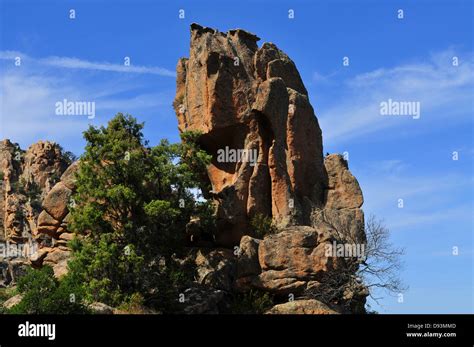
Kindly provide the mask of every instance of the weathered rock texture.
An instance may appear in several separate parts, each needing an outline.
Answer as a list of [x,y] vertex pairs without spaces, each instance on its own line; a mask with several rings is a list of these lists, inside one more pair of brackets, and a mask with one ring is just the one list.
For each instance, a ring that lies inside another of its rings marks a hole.
[[[340,155],[334,154],[323,157],[322,134],[302,80],[292,60],[272,43],[265,43],[259,48],[257,36],[240,29],[223,32],[193,24],[191,28],[191,41],[189,58],[180,59],[177,66],[177,91],[174,103],[180,131],[201,131],[200,144],[214,158],[208,169],[208,179],[213,191],[202,193],[216,202],[218,222],[217,245],[227,247],[239,245],[237,260],[231,253],[213,252],[201,254],[200,264],[210,283],[220,283],[219,289],[226,290],[233,277],[233,289],[244,292],[253,289],[265,290],[280,298],[291,295],[299,300],[275,306],[269,313],[336,313],[323,303],[304,297],[323,287],[327,279],[344,270],[346,264],[344,259],[327,255],[326,250],[335,242],[365,243],[362,191],[356,179],[349,171],[347,161]],[[262,240],[256,239],[249,225],[251,220],[257,214],[269,215],[279,230],[276,234],[266,235]],[[256,151],[256,162],[231,158],[222,159],[221,152],[231,150]],[[363,305],[366,296],[353,292],[351,297],[360,296]]]
[[266,312],[268,314],[340,314],[336,311],[323,303],[313,299],[309,299],[307,300],[303,300],[291,301],[286,303],[275,305],[273,308]]
[[[44,262],[53,265],[56,273],[60,274],[64,272],[65,257],[69,252],[66,248],[66,243],[71,237],[66,234],[67,215],[68,211],[67,206],[69,197],[74,187],[74,173],[77,168],[77,164],[72,164],[68,169],[68,163],[59,145],[53,142],[41,141],[32,145],[24,152],[17,144],[12,143],[8,140],[1,140],[0,145],[0,173],[2,180],[0,188],[0,242],[19,245],[34,244],[39,248],[29,261],[27,252],[13,257],[15,259],[0,259],[5,265],[5,269],[20,268],[11,264],[32,264],[40,267]],[[14,282],[13,270],[8,272],[0,280],[6,283]]]
[[75,203],[71,200],[71,196],[76,187],[75,182],[75,175],[79,167],[79,161],[76,161],[68,167],[59,180],[49,192],[43,201],[42,205],[43,209],[38,218],[38,232],[36,236],[39,239],[45,236],[50,237],[52,241],[51,247],[42,247],[37,254],[30,260],[34,266],[41,266],[45,264],[52,266],[56,277],[60,277],[67,273],[67,263],[70,257],[71,253],[67,245],[67,243],[73,239],[73,235],[68,229],[69,205]]
[[1,226],[0,239],[12,242],[22,242],[32,235],[37,234],[37,225],[36,220],[41,209],[41,202],[58,180],[68,165],[58,144],[46,141],[41,141],[32,145],[25,151],[21,150],[19,146],[3,139],[0,143],[0,174],[3,178],[0,195],[0,222]]
[[328,257],[325,255],[326,245],[330,245],[333,239],[329,233],[324,231],[305,226],[296,226],[287,228],[276,234],[264,238],[260,244],[258,251],[258,259],[262,272],[253,281],[254,286],[279,294],[295,294],[300,293],[307,288],[318,284],[324,277],[327,272],[335,270],[337,258]]
[[365,242],[364,223],[364,215],[361,209],[363,202],[363,196],[358,181],[349,171],[347,162],[340,154],[332,154],[325,157],[324,163],[328,178],[328,182],[325,191],[325,202],[323,208],[314,208],[311,215],[311,221],[313,226],[317,228],[330,228],[334,236],[340,241],[343,239],[347,242],[356,243],[361,243]]
[[[174,105],[178,118],[180,131],[196,130],[203,133],[200,140],[202,147],[214,156],[208,171],[209,180],[212,186],[212,195],[218,202],[218,243],[229,246],[238,244],[242,235],[249,233],[249,221],[257,212],[269,216],[281,227],[297,223],[309,224],[309,216],[312,205],[321,205],[324,201],[324,191],[327,180],[323,164],[321,131],[301,78],[292,60],[272,43],[265,43],[260,49],[257,45],[258,37],[243,30],[238,29],[223,33],[195,24],[191,25],[191,45],[189,59],[182,58],[177,65],[177,91]],[[257,151],[256,163],[228,160],[219,163],[217,153],[226,149]]]

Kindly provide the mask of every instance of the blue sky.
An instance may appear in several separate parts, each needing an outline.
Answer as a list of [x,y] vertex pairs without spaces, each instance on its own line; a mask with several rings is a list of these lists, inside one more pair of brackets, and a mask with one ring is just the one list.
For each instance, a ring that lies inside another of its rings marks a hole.
[[[0,48],[1,138],[9,138],[24,148],[41,139],[53,140],[77,154],[81,153],[84,144],[81,132],[90,124],[104,124],[117,112],[130,113],[146,123],[145,134],[153,145],[165,137],[175,142],[178,138],[177,122],[171,106],[175,90],[174,68],[179,57],[189,55],[189,24],[195,22],[224,31],[240,27],[255,33],[264,41],[273,42],[294,60],[306,85],[322,129],[325,152],[348,152],[351,171],[358,178],[364,193],[366,215],[374,214],[383,219],[392,232],[392,243],[406,248],[402,277],[409,286],[402,304],[394,297],[387,296],[373,307],[382,313],[473,313],[473,214],[473,97],[474,93],[473,5],[471,1],[273,1],[218,1],[176,1],[174,5],[156,1],[20,1],[0,0],[1,37]],[[379,103],[388,99],[421,102],[421,116],[418,120],[407,116],[380,116]],[[83,116],[56,116],[54,104],[64,99],[96,102],[96,116],[92,121]],[[131,68],[124,68],[123,63],[126,56],[131,58]],[[178,19],[178,9],[185,9],[185,19]],[[397,19],[397,9],[404,9],[404,19]],[[75,20],[69,19],[69,9],[77,11]],[[288,19],[288,9],[294,9],[295,19]],[[20,66],[13,65],[16,56],[22,57]],[[397,208],[398,199],[404,199],[404,208]],[[452,255],[453,247],[459,247],[459,256]],[[343,57],[349,57],[349,66],[343,66]],[[459,66],[452,66],[453,57],[458,57]],[[460,153],[457,161],[452,160],[453,151]]]

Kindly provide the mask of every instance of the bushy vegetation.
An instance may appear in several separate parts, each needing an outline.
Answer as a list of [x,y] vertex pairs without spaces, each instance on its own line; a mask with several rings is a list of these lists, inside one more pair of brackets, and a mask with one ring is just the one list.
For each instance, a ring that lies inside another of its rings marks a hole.
[[252,228],[254,232],[255,237],[260,238],[258,239],[263,239],[264,236],[267,235],[273,234],[277,232],[277,228],[274,224],[272,218],[259,213],[260,214],[256,214],[251,220],[250,223]]
[[20,303],[12,307],[8,312],[15,314],[58,314],[81,313],[86,313],[87,310],[83,303],[83,292],[82,283],[78,282],[74,275],[68,275],[60,281],[54,277],[53,269],[49,266],[45,266],[40,269],[29,269],[26,275],[20,278],[18,283],[17,290],[23,297]]
[[231,305],[230,309],[230,313],[237,314],[263,314],[268,310],[274,305],[272,296],[267,292],[256,290],[251,290],[244,293],[238,293],[234,295]]
[[[198,146],[199,133],[189,132],[181,134],[181,143],[173,144],[163,139],[156,147],[149,146],[142,133],[143,125],[128,115],[118,114],[104,127],[90,127],[84,134],[86,145],[76,177],[77,188],[69,205],[71,218],[67,228],[75,232],[76,236],[69,244],[73,255],[68,264],[69,272],[59,280],[55,278],[51,267],[45,266],[38,270],[31,270],[18,282],[17,291],[23,295],[22,301],[11,309],[10,313],[85,313],[90,302],[101,302],[130,313],[156,312],[170,313],[180,312],[179,293],[183,292],[195,278],[194,264],[178,259],[184,259],[186,226],[192,218],[198,220],[203,231],[212,234],[215,230],[214,205],[196,196],[196,192],[210,190],[205,175],[211,157]],[[229,312],[236,313],[262,313],[272,306],[272,299],[268,293],[252,291],[235,295]],[[255,234],[260,237],[276,231],[271,219],[258,214],[252,221]]]
[[84,134],[87,143],[77,178],[77,191],[73,197],[74,203],[71,213],[72,219],[71,228],[77,233],[85,236],[82,241],[77,241],[73,244],[74,256],[69,265],[71,274],[78,277],[83,284],[86,301],[100,301],[113,306],[118,306],[140,297],[143,303],[163,312],[174,311],[173,303],[177,302],[179,286],[188,276],[174,264],[174,256],[182,254],[186,227],[192,215],[209,219],[207,201],[198,202],[191,190],[200,187],[201,176],[210,161],[210,156],[200,149],[196,143],[199,133],[184,133],[180,144],[171,144],[165,140],[155,147],[149,147],[142,134],[143,124],[138,123],[133,117],[119,114],[105,128],[90,127]]

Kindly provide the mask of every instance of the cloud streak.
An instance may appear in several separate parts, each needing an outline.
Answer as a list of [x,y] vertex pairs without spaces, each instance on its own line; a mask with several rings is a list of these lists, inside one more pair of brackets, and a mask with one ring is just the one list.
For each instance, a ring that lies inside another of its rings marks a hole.
[[[82,149],[82,132],[91,124],[97,125],[102,124],[108,120],[110,116],[119,112],[141,115],[147,114],[160,115],[164,109],[170,108],[174,90],[163,89],[159,92],[149,89],[144,79],[145,69],[141,72],[120,74],[105,78],[96,74],[83,74],[79,68],[72,68],[77,62],[58,60],[52,60],[47,64],[16,52],[0,52],[0,62],[3,73],[0,77],[0,111],[1,115],[0,138],[8,138],[25,148],[41,139],[54,141],[65,144],[73,144],[68,149],[81,153]],[[85,116],[63,116],[55,114],[55,103],[62,100],[95,102],[97,118],[91,121]],[[9,60],[18,56],[22,58],[21,66],[10,65]],[[63,74],[60,67],[71,68],[71,73]],[[101,66],[82,65],[86,68],[104,68]]]
[[13,60],[17,57],[21,57],[22,60],[36,63],[41,65],[59,68],[72,69],[92,70],[99,71],[124,73],[149,74],[167,77],[174,77],[176,76],[175,72],[161,67],[137,66],[133,65],[127,66],[119,64],[115,64],[108,62],[96,62],[80,59],[73,57],[67,57],[53,56],[37,59],[16,51],[0,51],[0,59],[9,60]]
[[88,61],[75,58],[53,56],[39,60],[42,64],[61,68],[95,70],[112,72],[129,73],[150,74],[169,77],[174,77],[176,76],[175,72],[164,68],[158,67],[136,66],[132,65],[128,66],[118,64],[114,64],[106,62],[101,63]]
[[[414,174],[413,167],[399,160],[386,160],[370,164],[358,176],[364,195],[364,211],[372,213],[387,220],[388,227],[399,230],[410,229],[416,226],[422,227],[432,223],[443,221],[465,220],[472,222],[472,202],[467,198],[463,199],[461,195],[472,190],[474,181],[469,174],[447,172]],[[404,199],[404,208],[398,208],[398,199]]]
[[[401,65],[390,68],[383,68],[360,74],[340,82],[341,97],[336,104],[331,104],[327,107],[319,110],[318,116],[325,139],[328,143],[334,144],[356,139],[376,132],[405,125],[409,122],[424,121],[432,125],[439,121],[450,117],[450,122],[468,120],[472,111],[472,91],[474,87],[474,60],[471,54],[463,56],[450,49],[432,55],[425,61]],[[417,101],[421,103],[421,120],[414,120],[410,117],[398,116],[381,116],[380,111],[380,103],[389,99],[403,101]],[[452,56],[459,56],[459,66],[452,66]],[[337,118],[337,126],[333,125]]]

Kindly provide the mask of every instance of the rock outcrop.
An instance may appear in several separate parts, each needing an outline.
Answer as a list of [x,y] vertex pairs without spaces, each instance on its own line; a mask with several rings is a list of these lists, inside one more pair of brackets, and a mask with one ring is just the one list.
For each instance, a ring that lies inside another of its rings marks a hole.
[[339,314],[339,313],[325,304],[319,301],[312,299],[306,300],[290,301],[286,303],[276,305],[272,308],[265,313],[267,314]]
[[43,194],[47,194],[57,180],[66,169],[68,165],[58,144],[47,141],[39,141],[28,148],[23,157],[23,168],[21,176],[25,183],[26,189],[31,185],[37,185]]
[[[191,27],[191,41],[189,58],[181,58],[177,65],[177,90],[174,105],[180,131],[197,131],[201,133],[199,143],[213,158],[207,174],[212,191],[202,193],[215,201],[218,219],[216,240],[217,246],[232,247],[239,245],[237,260],[227,255],[216,268],[204,267],[210,278],[234,278],[234,290],[245,292],[252,289],[267,291],[280,298],[290,295],[298,300],[275,306],[269,313],[336,313],[332,308],[305,296],[325,286],[329,278],[348,268],[343,257],[328,255],[327,251],[335,242],[360,244],[365,242],[362,192],[356,179],[349,171],[347,161],[340,155],[334,154],[323,157],[322,133],[301,77],[293,61],[272,43],[265,43],[258,48],[259,37],[241,29],[231,30],[225,33],[193,23]],[[258,214],[270,217],[279,231],[275,234],[267,235],[261,240],[256,238],[249,221]],[[344,296],[358,297],[363,306],[366,297],[358,293],[351,293]],[[236,261],[236,267],[227,265]]]
[[327,257],[325,254],[327,246],[331,244],[332,239],[331,235],[327,232],[306,226],[296,226],[286,228],[274,235],[270,235],[264,238],[260,243],[258,250],[258,259],[262,272],[250,281],[254,287],[260,288],[278,294],[297,294],[301,293],[309,287],[317,285],[322,280],[327,272],[336,270],[338,258]]
[[67,263],[70,257],[71,253],[67,245],[67,243],[73,239],[73,235],[68,229],[69,206],[75,202],[71,200],[71,195],[76,188],[75,179],[75,175],[79,167],[79,160],[69,166],[62,175],[60,179],[49,192],[44,199],[42,205],[43,209],[38,218],[38,232],[36,236],[37,239],[44,239],[44,237],[51,239],[51,247],[43,247],[32,257],[31,261],[33,265],[39,267],[45,264],[52,266],[56,277],[61,277],[67,273]]
[[328,178],[328,183],[325,192],[325,202],[322,208],[314,208],[311,215],[311,225],[317,228],[330,228],[332,232],[340,241],[344,241],[352,243],[364,243],[366,240],[364,230],[364,215],[361,207],[363,203],[363,195],[357,180],[351,173],[348,168],[348,164],[341,154],[332,154],[325,157],[324,163]]
[[[178,119],[180,131],[202,131],[200,143],[214,158],[207,172],[212,188],[211,196],[217,201],[218,231],[217,242],[225,246],[236,246],[244,234],[250,233],[249,220],[258,213],[272,217],[276,224],[281,227],[297,223],[309,223],[310,206],[323,204],[326,178],[323,161],[321,131],[301,78],[292,60],[272,43],[264,43],[260,49],[257,45],[258,37],[243,30],[238,29],[223,33],[195,24],[191,25],[191,45],[189,59],[182,58],[177,65],[177,91],[174,105]],[[229,153],[247,153],[242,160],[228,156],[218,156],[225,151]]]
[[74,186],[73,177],[77,164],[69,166],[68,161],[58,144],[47,141],[41,141],[32,145],[25,151],[8,140],[1,140],[0,145],[0,172],[2,183],[0,190],[0,241],[5,245],[5,249],[11,244],[22,250],[21,254],[9,255],[0,260],[6,269],[0,279],[4,283],[14,283],[19,270],[30,264],[34,266],[41,266],[44,262],[53,265],[58,274],[64,273],[66,255],[70,253],[65,246],[70,237],[65,234],[67,221],[67,209],[68,199]]
[[68,165],[66,160],[61,152],[60,146],[54,143],[46,141],[41,141],[32,145],[25,151],[8,140],[1,140],[0,145],[0,172],[3,182],[1,188],[0,206],[1,240],[13,242],[23,242],[37,233],[37,227],[36,220],[41,209],[41,202],[58,180]]

